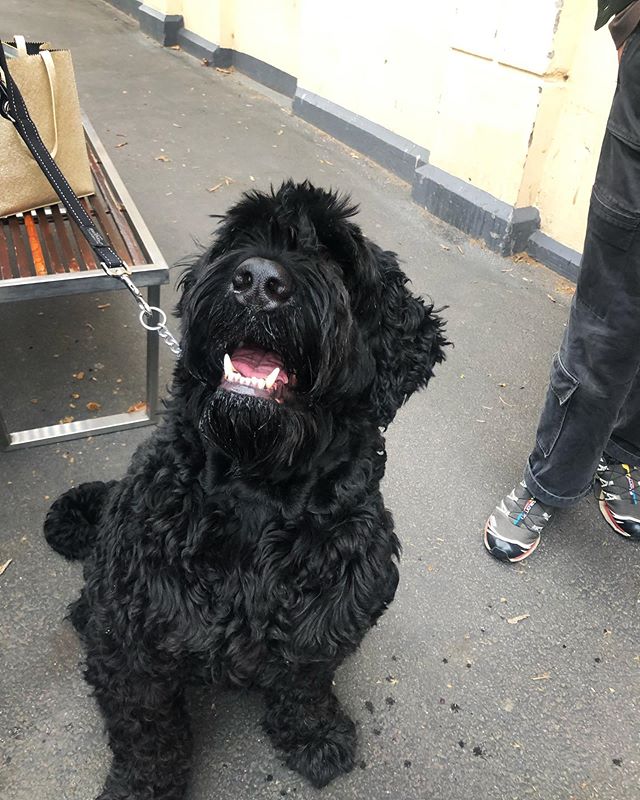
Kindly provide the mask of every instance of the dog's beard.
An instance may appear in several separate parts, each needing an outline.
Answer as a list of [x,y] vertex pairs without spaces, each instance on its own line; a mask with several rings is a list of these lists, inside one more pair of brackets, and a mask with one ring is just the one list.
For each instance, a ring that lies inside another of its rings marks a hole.
[[329,424],[327,420],[320,420],[318,408],[313,415],[309,410],[282,406],[268,400],[262,400],[218,389],[211,397],[205,408],[200,421],[200,431],[208,442],[219,447],[241,467],[266,476],[277,476],[278,471],[288,471],[303,458],[307,458],[323,444]]

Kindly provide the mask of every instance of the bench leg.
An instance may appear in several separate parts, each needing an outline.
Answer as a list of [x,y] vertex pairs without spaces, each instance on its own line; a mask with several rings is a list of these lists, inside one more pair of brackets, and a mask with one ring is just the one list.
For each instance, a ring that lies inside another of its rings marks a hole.
[[[158,416],[159,390],[159,345],[160,337],[156,331],[147,331],[146,356],[146,399],[149,419],[154,422],[157,421]],[[148,287],[147,298],[149,305],[159,307],[160,303],[160,285],[152,285]],[[157,324],[157,314],[154,314],[153,324]]]
[[1,413],[0,414],[0,450],[3,450],[9,447],[11,443],[11,439],[10,434],[7,428]]

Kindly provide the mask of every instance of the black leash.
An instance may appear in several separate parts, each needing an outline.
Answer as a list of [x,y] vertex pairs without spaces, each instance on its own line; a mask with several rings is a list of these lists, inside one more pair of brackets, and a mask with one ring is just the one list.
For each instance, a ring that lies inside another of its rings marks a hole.
[[[12,123],[42,170],[65,207],[70,217],[75,221],[83,235],[95,253],[99,264],[108,276],[119,279],[132,294],[140,310],[140,323],[148,330],[156,330],[176,356],[180,354],[179,344],[166,327],[166,313],[161,309],[149,305],[131,279],[131,270],[112,248],[98,230],[44,144],[35,125],[30,116],[23,98],[10,73],[4,48],[0,42],[0,67],[4,75],[4,83],[0,79],[0,115]],[[153,321],[155,313],[158,320],[155,325],[149,324]]]

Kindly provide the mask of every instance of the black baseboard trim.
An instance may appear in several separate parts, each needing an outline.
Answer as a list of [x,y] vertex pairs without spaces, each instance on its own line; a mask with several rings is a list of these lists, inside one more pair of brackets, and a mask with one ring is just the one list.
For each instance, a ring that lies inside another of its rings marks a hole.
[[230,66],[230,62],[226,63],[223,55],[222,59],[220,54],[224,49],[187,29],[183,27],[178,31],[177,38],[177,44],[187,53],[198,59],[211,65],[223,67]]
[[142,4],[142,0],[107,0],[110,4],[125,13],[137,19],[139,9]]
[[429,151],[375,123],[311,92],[298,87],[293,102],[293,110],[295,114],[373,160],[407,182],[412,182],[416,168],[428,163]]
[[473,237],[484,241],[490,249],[504,256],[509,256],[524,250],[530,235],[540,227],[539,211],[533,207],[517,209],[486,192],[432,165],[424,165],[416,170],[412,190],[413,200],[436,216]]
[[139,7],[137,14],[142,32],[150,36],[159,42],[164,46],[170,47],[178,44],[178,33],[183,27],[183,19],[182,15],[168,15],[158,11],[142,3]]
[[237,51],[233,51],[232,65],[242,73],[273,90],[292,98],[296,94],[297,78],[250,55]]
[[525,248],[528,255],[573,282],[577,282],[582,257],[580,253],[558,242],[540,231],[536,231],[529,239]]

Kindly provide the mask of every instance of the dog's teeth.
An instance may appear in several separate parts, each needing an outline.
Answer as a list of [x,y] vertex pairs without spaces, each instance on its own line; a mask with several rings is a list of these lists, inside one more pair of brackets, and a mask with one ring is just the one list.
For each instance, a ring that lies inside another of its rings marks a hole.
[[230,356],[228,354],[224,354],[224,372],[226,378],[232,378],[234,374],[235,370],[232,363]]
[[251,385],[251,378],[243,377],[242,377],[238,380],[240,380],[240,383],[244,385],[249,386]]
[[264,379],[259,379],[257,382],[257,387],[262,390],[263,390],[266,388],[266,384]]
[[251,380],[251,385],[255,387],[258,387],[259,379],[255,377],[251,377],[250,382]]
[[280,372],[280,368],[276,367],[264,380],[266,389],[271,389],[273,386]]

